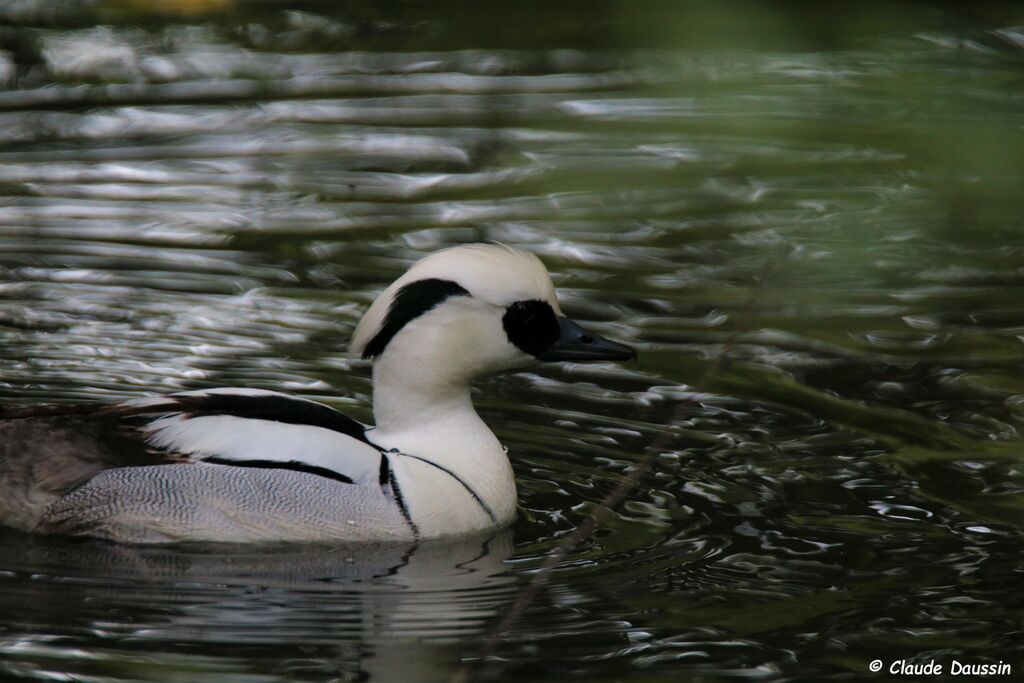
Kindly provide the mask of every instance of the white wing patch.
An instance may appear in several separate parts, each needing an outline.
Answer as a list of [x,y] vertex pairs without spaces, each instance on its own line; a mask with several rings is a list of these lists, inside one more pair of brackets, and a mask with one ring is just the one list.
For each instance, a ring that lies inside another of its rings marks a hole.
[[360,484],[378,482],[381,455],[379,450],[354,438],[325,428],[224,415],[189,417],[178,414],[160,418],[145,427],[149,442],[156,447],[187,454],[197,459],[216,458],[224,460],[297,463],[331,470]]
[[[225,388],[193,391],[127,401],[122,406],[152,414],[153,419],[142,428],[149,443],[154,447],[187,455],[199,460],[214,459],[267,466],[277,463],[326,469],[358,484],[379,482],[381,455],[379,450],[350,434],[361,433],[361,426],[325,405],[306,399],[266,390]],[[306,419],[325,425],[305,424]]]

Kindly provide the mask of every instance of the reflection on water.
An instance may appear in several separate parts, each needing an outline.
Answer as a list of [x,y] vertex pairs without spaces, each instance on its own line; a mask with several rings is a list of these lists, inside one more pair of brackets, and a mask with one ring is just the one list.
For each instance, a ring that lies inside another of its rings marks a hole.
[[369,372],[345,354],[351,329],[375,294],[422,254],[465,241],[496,240],[526,246],[549,264],[569,314],[642,349],[635,365],[547,367],[483,382],[476,401],[513,455],[523,511],[514,538],[415,548],[132,548],[3,535],[0,543],[0,670],[9,676],[95,680],[442,680],[475,654],[492,625],[547,555],[632,469],[651,444],[669,437],[655,472],[598,534],[562,560],[541,596],[501,643],[485,673],[503,680],[848,680],[863,677],[871,660],[1024,661],[1018,626],[1024,497],[1020,433],[1024,411],[1024,196],[1019,192],[1024,154],[1024,15],[1012,6],[827,2],[809,6],[719,3],[697,9],[675,3],[571,5],[521,3],[499,10],[454,3],[18,1],[0,4],[0,402],[79,401],[230,384],[286,390],[329,402],[369,422]]
[[[382,673],[400,680],[440,680],[451,668],[450,642],[476,634],[498,613],[515,587],[502,562],[512,553],[511,534],[506,531],[491,537],[440,544],[365,546],[260,546],[200,545],[191,547],[121,546],[94,541],[33,538],[12,531],[0,538],[6,576],[29,578],[21,590],[1,593],[3,613],[15,617],[0,642],[0,653],[9,658],[7,673],[35,677],[59,676],[70,656],[82,659],[77,665],[94,676],[117,676],[127,663],[151,680],[179,680],[182,673],[202,675],[209,670],[236,680],[266,680],[329,674],[347,679]],[[111,643],[131,643],[123,658]],[[231,646],[231,656],[222,658],[221,646]],[[62,615],[57,629],[52,622],[55,613]]]

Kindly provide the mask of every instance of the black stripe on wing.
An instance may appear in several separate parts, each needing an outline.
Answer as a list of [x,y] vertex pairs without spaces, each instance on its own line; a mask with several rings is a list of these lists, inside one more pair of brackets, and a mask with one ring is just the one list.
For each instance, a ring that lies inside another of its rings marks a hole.
[[214,456],[205,458],[203,462],[221,465],[262,469],[278,469],[298,472],[320,476],[344,483],[355,484],[351,478],[331,469],[307,464],[300,461],[248,460],[233,460]]
[[368,444],[365,434],[365,427],[342,413],[327,406],[306,400],[280,395],[251,395],[224,393],[181,396],[167,396],[168,403],[145,407],[144,412],[181,412],[185,418],[222,415],[318,427],[341,433]]

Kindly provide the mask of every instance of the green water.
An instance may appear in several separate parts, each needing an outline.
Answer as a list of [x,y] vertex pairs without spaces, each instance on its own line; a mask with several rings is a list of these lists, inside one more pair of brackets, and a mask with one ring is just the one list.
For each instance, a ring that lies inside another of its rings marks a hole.
[[0,4],[0,404],[121,398],[213,386],[262,387],[314,397],[370,422],[368,369],[346,355],[350,332],[375,294],[426,252],[468,241],[500,240],[538,253],[551,270],[567,314],[640,349],[636,363],[550,366],[481,381],[476,404],[510,451],[519,486],[521,521],[497,537],[408,549],[323,546],[144,548],[0,534],[0,676],[16,679],[95,681],[444,681],[472,661],[548,554],[656,447],[656,468],[590,539],[568,554],[476,675],[484,681],[889,681],[891,663],[1010,663],[1009,680],[1024,677],[1022,556],[1024,534],[1024,9],[1014,3],[520,3],[507,7],[454,2],[296,3],[193,0],[62,2],[16,0]]

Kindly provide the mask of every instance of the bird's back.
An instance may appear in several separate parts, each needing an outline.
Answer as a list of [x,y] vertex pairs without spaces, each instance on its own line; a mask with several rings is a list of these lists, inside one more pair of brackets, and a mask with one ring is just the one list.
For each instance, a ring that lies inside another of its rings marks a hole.
[[166,454],[160,454],[149,449],[141,435],[118,415],[110,413],[101,405],[81,406],[43,406],[30,409],[0,410],[0,519],[9,526],[29,530],[34,529],[46,509],[59,498],[105,469],[149,465],[168,460]]

